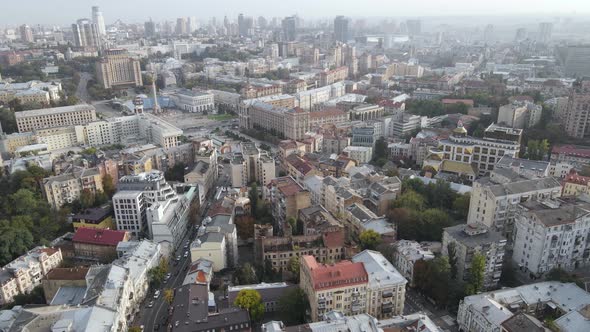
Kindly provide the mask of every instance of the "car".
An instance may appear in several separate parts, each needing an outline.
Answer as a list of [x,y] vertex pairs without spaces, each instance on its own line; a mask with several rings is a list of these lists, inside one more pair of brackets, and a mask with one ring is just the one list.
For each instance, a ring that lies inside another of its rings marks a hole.
[[154,326],[154,330],[159,330],[160,328],[160,324],[155,324]]
[[186,251],[183,256],[184,258],[188,257],[188,251]]
[[170,279],[171,275],[171,273],[167,273],[165,277],[165,281],[166,280]]
[[154,304],[153,300],[152,302],[151,300],[148,304],[148,308],[152,308]]
[[181,258],[180,255],[177,255],[176,257],[176,261],[180,261]]
[[160,290],[156,290],[154,294],[154,299],[157,299],[158,298],[160,294]]

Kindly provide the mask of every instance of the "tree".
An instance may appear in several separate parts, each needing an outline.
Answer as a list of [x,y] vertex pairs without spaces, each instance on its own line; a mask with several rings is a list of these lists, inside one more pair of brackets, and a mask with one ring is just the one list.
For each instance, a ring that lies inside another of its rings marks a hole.
[[257,216],[258,204],[258,193],[257,184],[253,183],[249,191],[248,197],[249,197],[252,214],[255,218]]
[[361,247],[363,250],[368,249],[373,250],[377,248],[377,247],[381,242],[381,238],[380,234],[373,230],[369,229],[362,232],[359,236],[360,243]]
[[447,213],[440,209],[428,209],[420,213],[420,218],[419,233],[421,240],[432,241],[440,241],[442,237],[443,232],[443,228],[450,226],[450,219]]
[[80,194],[80,198],[79,198],[81,205],[83,209],[89,208],[94,206],[95,200],[95,195],[91,190],[87,189],[83,189],[81,193]]
[[484,281],[485,264],[486,262],[485,256],[477,252],[472,259],[471,265],[469,269],[469,281],[466,287],[465,292],[469,295],[477,294],[479,292],[483,289]]
[[302,289],[298,288],[293,288],[284,294],[279,300],[279,313],[282,321],[288,325],[292,325],[301,324],[305,323],[305,318],[306,312],[310,306],[305,293]]
[[447,250],[449,263],[450,267],[450,275],[451,279],[455,280],[457,275],[457,267],[458,259],[456,255],[456,243],[454,242],[450,242],[447,246]]
[[170,305],[174,300],[174,295],[175,297],[174,290],[172,290],[174,289],[166,288],[163,293],[164,300]]
[[470,202],[470,193],[465,193],[461,195],[457,195],[453,201],[453,211],[457,217],[461,219],[465,219],[468,215],[469,208]]
[[375,147],[373,155],[373,160],[376,161],[382,159],[383,159],[387,160],[388,152],[388,145],[384,138],[385,137],[380,137],[375,143]]
[[25,252],[32,247],[34,240],[32,235],[25,225],[18,223],[5,220],[0,220],[0,264],[3,266],[12,260]]
[[296,281],[297,284],[299,280],[300,270],[300,263],[299,258],[298,256],[294,256],[290,258],[288,262],[287,269],[293,276]]
[[238,271],[236,275],[237,281],[239,285],[255,284],[259,281],[254,268],[250,263],[245,263]]
[[115,185],[113,183],[113,179],[111,175],[107,173],[103,178],[102,180],[103,190],[106,195],[110,198],[112,198],[112,197],[116,191]]
[[420,211],[424,209],[425,205],[425,201],[423,196],[412,190],[407,190],[396,199],[393,204],[393,207],[400,208],[405,208],[416,211]]
[[173,181],[184,182],[184,174],[186,166],[184,163],[181,162],[176,164],[165,172],[165,179],[169,181]]
[[133,326],[129,328],[128,331],[129,332],[142,332],[144,331],[140,328],[142,327],[137,326]]
[[259,321],[262,317],[264,313],[265,309],[260,293],[258,291],[251,289],[244,289],[239,292],[234,302],[235,306],[248,310],[252,321]]

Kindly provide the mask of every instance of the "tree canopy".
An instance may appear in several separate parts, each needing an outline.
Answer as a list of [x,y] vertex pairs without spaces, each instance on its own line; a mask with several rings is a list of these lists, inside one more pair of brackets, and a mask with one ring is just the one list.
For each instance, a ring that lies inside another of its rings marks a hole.
[[262,317],[264,313],[265,309],[260,293],[256,290],[250,289],[244,289],[239,292],[234,302],[235,306],[248,310],[251,320],[255,321],[259,321]]
[[364,231],[359,235],[359,239],[361,247],[364,251],[366,249],[375,250],[381,242],[381,238],[380,234],[373,230],[369,229]]
[[301,324],[305,323],[305,318],[306,312],[309,307],[309,303],[306,296],[304,291],[299,288],[293,288],[284,294],[279,300],[279,313],[282,321],[288,325],[292,325]]

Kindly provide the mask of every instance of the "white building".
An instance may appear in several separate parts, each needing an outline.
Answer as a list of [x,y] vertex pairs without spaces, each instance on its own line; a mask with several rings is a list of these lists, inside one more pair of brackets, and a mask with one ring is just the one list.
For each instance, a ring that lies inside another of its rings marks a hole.
[[317,107],[318,104],[323,103],[335,98],[345,95],[345,84],[342,82],[338,82],[324,87],[323,87],[305,91],[296,93],[295,96],[297,106],[305,110],[311,110]]
[[214,94],[206,92],[201,92],[184,89],[175,92],[172,97],[176,104],[179,109],[193,113],[211,112],[215,110]]
[[208,232],[194,240],[190,246],[191,263],[203,258],[213,262],[213,271],[217,272],[228,267],[226,246],[224,233],[216,232]]
[[513,250],[513,259],[516,265],[523,271],[540,276],[554,268],[559,268],[571,271],[580,267],[587,266],[590,262],[590,243],[587,239],[590,235],[590,203],[582,201],[573,202],[562,200],[531,201],[520,204],[521,212],[517,214],[515,222],[515,232]]
[[535,126],[540,122],[542,113],[542,106],[526,101],[515,101],[510,104],[499,107],[498,118],[498,124],[520,129],[531,128]]
[[416,262],[421,260],[425,261],[434,259],[434,253],[428,249],[424,248],[419,242],[408,240],[400,240],[394,244],[396,249],[392,263],[403,276],[413,285],[414,277],[414,266]]
[[348,146],[344,148],[342,152],[348,155],[348,157],[358,162],[358,164],[366,164],[370,162],[372,158],[372,147],[354,146]]
[[235,153],[233,158],[230,163],[232,187],[237,188],[244,187],[255,180],[262,185],[267,185],[270,181],[276,177],[276,168],[275,161],[264,151],[256,147],[254,143],[245,143],[241,143],[241,153]]

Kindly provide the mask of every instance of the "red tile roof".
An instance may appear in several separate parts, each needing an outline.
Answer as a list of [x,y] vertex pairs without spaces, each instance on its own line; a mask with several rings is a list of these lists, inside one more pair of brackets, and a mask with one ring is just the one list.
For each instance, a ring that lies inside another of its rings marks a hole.
[[110,246],[116,246],[120,242],[125,240],[127,232],[123,231],[104,229],[82,228],[78,228],[73,238],[73,242],[92,244]]
[[347,113],[341,109],[337,107],[330,107],[324,109],[320,111],[310,112],[310,117],[313,118],[332,117],[345,115]]
[[350,261],[342,261],[335,264],[325,265],[327,264],[318,264],[318,263],[313,256],[305,255],[307,256],[303,256],[303,262],[311,272],[311,281],[315,290],[320,290],[365,284],[368,282],[368,276],[363,264],[364,263],[354,263]]
[[574,170],[576,169],[572,169],[567,175],[564,180],[564,183],[571,183],[583,185],[588,185],[590,182],[590,177],[578,175],[578,173]]
[[323,238],[324,246],[328,248],[335,248],[344,247],[345,241],[344,232],[340,231],[336,231],[338,232],[328,232],[323,234]]
[[566,145],[554,145],[552,149],[552,154],[563,154],[585,158],[590,158],[590,147],[586,146]]

